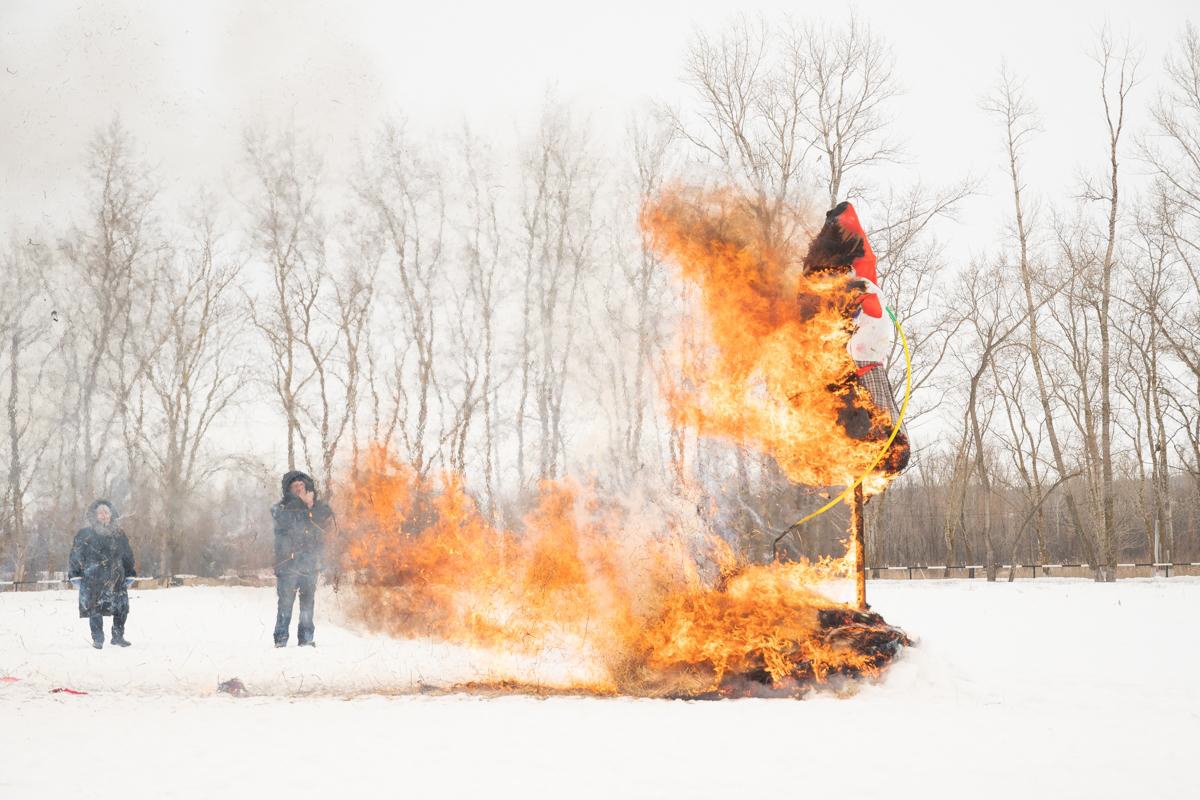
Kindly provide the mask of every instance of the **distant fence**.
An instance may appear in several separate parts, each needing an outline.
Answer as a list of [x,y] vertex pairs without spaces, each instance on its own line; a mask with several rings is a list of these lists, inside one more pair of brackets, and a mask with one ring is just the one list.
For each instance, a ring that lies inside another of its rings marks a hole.
[[[135,577],[133,589],[154,589],[185,586],[235,586],[258,587],[274,586],[275,578],[272,573],[243,573],[218,577],[203,577],[192,575],[174,575],[167,577]],[[38,591],[72,589],[73,585],[63,577],[51,577],[25,581],[0,581],[0,592],[13,591]]]
[[[913,580],[950,578],[965,579],[986,579],[987,569],[985,565],[950,566],[948,573],[946,565],[913,565],[909,566],[885,566],[867,568],[870,579],[895,580]],[[1186,576],[1200,576],[1200,562],[1151,563],[1118,563],[1116,574],[1117,579],[1136,578]],[[1093,578],[1097,567],[1085,563],[1063,564],[1016,564],[1014,578],[1029,579],[1052,577],[1081,578]],[[1012,564],[997,565],[997,577],[1006,580],[1010,571],[1014,569]]]
[[[986,579],[987,570],[985,565],[950,566],[948,575],[944,565],[873,566],[866,569],[871,580],[933,580],[946,578],[976,580]],[[188,575],[174,575],[165,578],[153,577],[140,577],[135,579],[135,589],[154,589],[184,586],[227,586],[266,587],[275,585],[275,576],[268,572],[207,577]],[[1180,562],[1176,563],[1121,563],[1117,565],[1117,579],[1159,577],[1200,576],[1200,562]],[[1044,578],[1093,578],[1095,568],[1087,563],[1065,564],[1016,565],[1015,578],[1026,580]],[[29,581],[0,581],[0,592],[13,591],[38,591],[72,589],[72,584],[62,578],[52,577]],[[997,579],[1007,580],[1012,565],[1004,564],[997,567]]]

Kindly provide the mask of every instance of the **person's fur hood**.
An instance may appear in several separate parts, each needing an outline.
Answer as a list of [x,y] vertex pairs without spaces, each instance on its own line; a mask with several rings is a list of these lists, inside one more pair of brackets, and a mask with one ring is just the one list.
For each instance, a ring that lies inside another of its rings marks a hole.
[[85,524],[90,527],[98,527],[99,523],[96,514],[99,507],[106,506],[109,508],[111,515],[110,528],[115,528],[120,515],[112,502],[106,499],[97,499],[90,505],[85,513]]
[[290,496],[289,488],[292,483],[297,480],[303,481],[308,491],[312,493],[315,501],[317,494],[315,483],[312,477],[302,471],[296,470],[291,470],[284,474],[281,480],[282,501],[286,502]]

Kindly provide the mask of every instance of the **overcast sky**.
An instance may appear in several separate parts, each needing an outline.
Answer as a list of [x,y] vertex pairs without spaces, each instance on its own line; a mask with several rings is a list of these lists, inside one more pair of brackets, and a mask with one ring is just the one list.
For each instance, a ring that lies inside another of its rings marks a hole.
[[[655,101],[679,102],[687,96],[679,77],[685,48],[695,28],[718,29],[741,11],[843,21],[848,8],[825,2],[611,2],[589,4],[549,1],[378,3],[314,0],[210,0],[203,2],[0,0],[0,227],[60,229],[64,216],[79,212],[85,148],[95,129],[119,113],[158,170],[165,197],[179,201],[201,183],[220,195],[229,186],[228,171],[240,161],[244,127],[278,124],[294,119],[331,157],[352,151],[352,139],[388,115],[404,115],[418,133],[456,132],[464,121],[505,143],[534,126],[548,87],[587,115],[601,134],[618,134],[632,110]],[[909,162],[887,174],[898,186],[919,179],[937,185],[971,175],[980,180],[980,193],[963,207],[959,223],[939,227],[957,267],[992,247],[1009,210],[998,128],[978,107],[1003,62],[1026,79],[1030,98],[1039,106],[1044,131],[1029,152],[1027,181],[1033,198],[1060,203],[1077,188],[1079,174],[1102,168],[1105,148],[1096,66],[1087,56],[1106,22],[1117,36],[1131,35],[1143,53],[1142,82],[1133,98],[1132,134],[1147,126],[1145,109],[1159,88],[1163,55],[1184,30],[1191,3],[1157,1],[1068,3],[1019,1],[992,4],[860,2],[856,10],[893,46],[903,96],[895,105],[895,134],[906,143]],[[870,201],[858,205],[868,228],[872,220]],[[1132,177],[1140,165],[1129,156],[1122,162]]]
[[[681,57],[694,28],[720,26],[739,11],[789,12],[801,18],[844,18],[846,7],[831,3],[763,2],[513,2],[378,3],[312,0],[210,0],[204,3],[2,0],[0,10],[0,223],[28,225],[76,203],[83,151],[93,130],[119,111],[170,187],[202,181],[220,190],[224,171],[238,160],[243,126],[293,118],[331,152],[386,114],[404,114],[419,130],[455,129],[463,121],[507,136],[532,126],[548,86],[589,113],[597,126],[620,124],[631,109],[655,99],[681,99]],[[979,238],[1002,196],[997,132],[977,106],[1003,60],[1024,77],[1042,115],[1044,132],[1030,153],[1032,190],[1054,196],[1104,156],[1096,71],[1086,55],[1102,25],[1131,34],[1144,53],[1142,101],[1156,93],[1163,53],[1180,33],[1194,4],[1183,2],[1020,2],[987,4],[860,2],[855,8],[893,45],[904,96],[896,106],[896,133],[908,144],[910,176],[944,182],[969,173],[984,179],[982,196],[967,207],[963,222],[972,239]],[[1135,130],[1147,121],[1137,112],[1131,121]]]

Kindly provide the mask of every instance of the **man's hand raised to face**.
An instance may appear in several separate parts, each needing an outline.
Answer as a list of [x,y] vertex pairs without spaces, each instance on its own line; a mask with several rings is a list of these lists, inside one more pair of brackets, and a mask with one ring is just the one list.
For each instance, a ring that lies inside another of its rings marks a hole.
[[308,508],[312,508],[315,498],[314,494],[308,490],[308,488],[304,481],[299,479],[292,482],[289,487],[289,491],[295,496],[302,500]]

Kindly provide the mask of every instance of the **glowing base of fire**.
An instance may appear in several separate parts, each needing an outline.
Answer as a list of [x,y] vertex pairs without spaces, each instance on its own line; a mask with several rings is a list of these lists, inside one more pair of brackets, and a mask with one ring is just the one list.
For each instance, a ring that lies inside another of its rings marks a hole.
[[[715,602],[711,596],[667,610],[659,621],[645,629],[637,640],[639,648],[609,653],[569,631],[544,631],[539,639],[498,654],[515,667],[510,674],[446,686],[420,686],[421,694],[443,694],[628,697],[683,699],[718,699],[738,697],[801,697],[816,689],[843,692],[854,679],[878,677],[910,640],[903,631],[887,624],[880,615],[825,601],[822,606],[786,603],[770,630],[747,620],[745,629],[714,636],[709,615],[681,625],[677,612],[694,613],[701,607],[709,611]],[[378,609],[381,598],[379,587],[366,587],[358,602],[361,617],[364,601]],[[723,623],[737,625],[739,601],[727,596]],[[538,679],[523,678],[518,665],[523,662],[537,665]],[[713,646],[697,645],[692,636],[712,636]],[[723,643],[724,652],[718,652],[717,642]],[[731,648],[730,640],[743,643]]]
[[[673,507],[656,506],[656,516],[568,481],[543,484],[534,504],[514,531],[489,525],[456,478],[432,484],[377,450],[349,499],[345,523],[352,535],[343,560],[358,599],[354,615],[371,629],[406,638],[433,638],[506,656],[566,658],[580,668],[566,674],[558,689],[650,697],[697,697],[780,693],[791,694],[840,676],[876,675],[908,639],[875,615],[861,614],[823,594],[820,588],[853,575],[853,556],[809,562],[744,563],[698,516],[695,503],[680,498]],[[521,675],[505,675],[518,686],[528,683]]]

